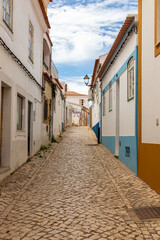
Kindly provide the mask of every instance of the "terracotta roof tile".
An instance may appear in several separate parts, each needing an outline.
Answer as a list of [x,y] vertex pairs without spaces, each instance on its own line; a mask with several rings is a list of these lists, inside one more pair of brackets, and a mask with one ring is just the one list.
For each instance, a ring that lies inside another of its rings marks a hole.
[[55,84],[50,77],[47,72],[43,72],[43,73],[47,78],[52,85],[56,85]]
[[65,92],[65,95],[70,96],[86,96],[88,95],[78,93],[73,91],[72,91]]
[[57,83],[62,90],[63,88],[61,84],[58,79],[59,78],[54,78]]
[[[48,18],[45,8],[43,1],[44,0],[38,0],[39,3],[42,11],[43,16],[48,28],[50,29],[51,28]],[[53,0],[49,1],[52,2],[52,1]]]
[[128,16],[122,26],[117,37],[114,42],[104,62],[101,69],[100,69],[99,73],[97,77],[100,78],[105,70],[108,64],[116,50],[122,40],[124,36],[134,19],[134,16]]
[[99,59],[96,59],[95,62],[94,68],[93,72],[91,85],[90,89],[92,89],[94,83],[96,72],[97,67],[99,62]]

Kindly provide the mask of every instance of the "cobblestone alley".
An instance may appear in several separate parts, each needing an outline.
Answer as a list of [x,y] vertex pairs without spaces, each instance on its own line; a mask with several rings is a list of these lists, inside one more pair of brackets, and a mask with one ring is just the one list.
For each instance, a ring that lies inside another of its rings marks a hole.
[[102,146],[90,146],[87,144],[96,144],[96,139],[92,131],[87,127],[75,127],[67,129],[59,143],[55,143],[50,146],[48,150],[42,151],[34,157],[13,174],[0,184],[1,195],[0,198],[0,239],[22,240],[35,240],[39,239],[56,240],[92,240],[135,239],[139,240],[146,239],[160,239],[160,220],[140,220],[136,218],[131,209],[139,207],[150,206],[160,206],[160,197],[121,163],[116,159]]

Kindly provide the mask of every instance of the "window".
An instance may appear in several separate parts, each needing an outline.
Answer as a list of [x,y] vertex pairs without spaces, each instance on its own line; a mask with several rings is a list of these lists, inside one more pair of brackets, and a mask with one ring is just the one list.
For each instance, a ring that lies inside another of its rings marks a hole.
[[33,51],[34,37],[34,29],[32,24],[31,23],[30,21],[29,24],[29,45],[28,43],[29,50],[28,55],[29,59],[33,62]]
[[43,40],[43,64],[47,71],[50,71],[51,65],[51,53],[47,42],[44,38]]
[[109,85],[109,111],[112,111],[112,81]]
[[12,28],[12,0],[3,0],[3,19],[4,21],[11,30]]
[[24,98],[19,95],[17,95],[17,130],[22,130],[23,128],[23,107],[24,103],[23,105],[24,101]]
[[159,55],[160,53],[160,0],[155,0],[155,56]]
[[128,75],[127,80],[128,84],[127,82],[128,88],[128,101],[132,99],[133,97],[134,99],[134,60],[135,59],[131,58],[128,63]]
[[103,115],[104,117],[106,113],[105,109],[106,107],[105,100],[106,102],[105,95],[105,90],[103,93]]
[[45,99],[44,102],[44,121],[48,121],[48,100]]
[[84,104],[84,99],[80,99],[80,105],[83,106]]

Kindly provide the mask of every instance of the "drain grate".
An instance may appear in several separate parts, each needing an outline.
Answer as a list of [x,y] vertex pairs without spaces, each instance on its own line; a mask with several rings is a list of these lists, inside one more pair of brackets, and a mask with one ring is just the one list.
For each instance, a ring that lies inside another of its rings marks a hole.
[[149,219],[160,218],[160,207],[145,207],[141,208],[138,208],[134,209],[135,213],[136,213],[140,220],[145,220]]
[[87,144],[87,146],[99,146],[99,144]]

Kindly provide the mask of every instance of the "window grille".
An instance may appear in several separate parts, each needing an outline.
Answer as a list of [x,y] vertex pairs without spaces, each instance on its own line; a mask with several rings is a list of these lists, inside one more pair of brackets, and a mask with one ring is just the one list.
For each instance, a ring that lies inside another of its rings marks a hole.
[[134,81],[135,83],[134,78],[134,60],[132,57],[128,63],[128,80],[127,78],[128,86],[128,100],[132,99],[133,97],[134,99]]
[[11,30],[12,27],[12,0],[3,0],[3,19],[7,25]]
[[29,22],[29,41],[28,46],[29,50],[28,54],[30,55],[28,55],[30,60],[33,62],[33,50],[34,36],[34,30],[33,26],[31,22]]

